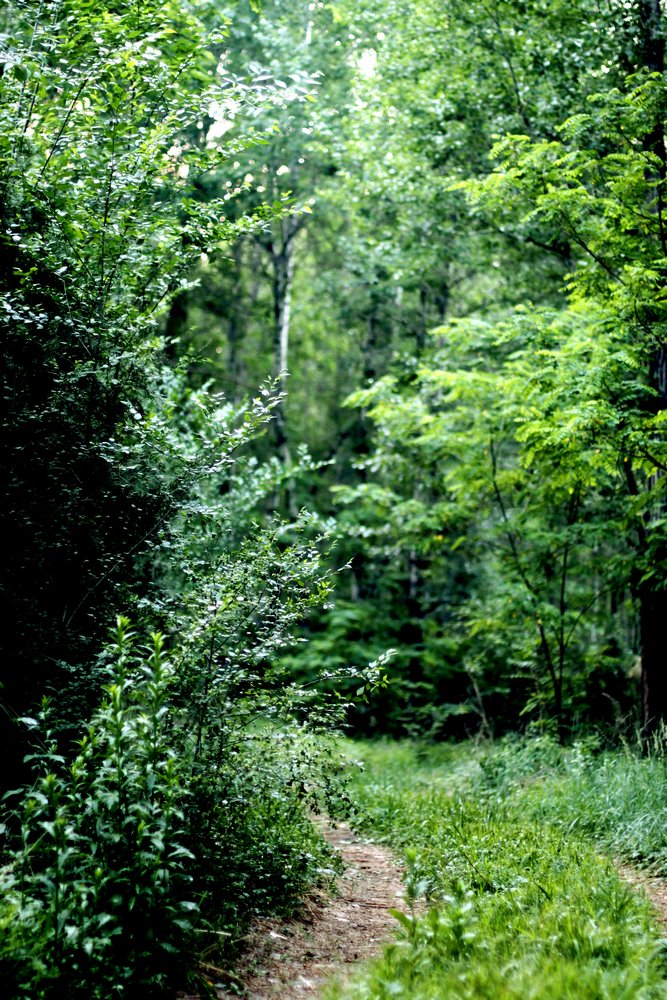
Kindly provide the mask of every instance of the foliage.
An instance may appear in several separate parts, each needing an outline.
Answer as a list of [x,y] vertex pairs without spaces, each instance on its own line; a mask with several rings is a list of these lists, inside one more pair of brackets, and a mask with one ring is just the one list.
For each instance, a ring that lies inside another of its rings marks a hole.
[[[17,634],[5,633],[6,779],[13,783],[25,740],[10,715],[27,711],[46,689],[53,693],[45,745],[33,758],[41,774],[8,824],[5,914],[13,926],[1,959],[19,994],[108,996],[163,991],[188,961],[195,930],[234,941],[251,913],[293,909],[306,886],[331,875],[329,854],[304,811],[343,798],[340,757],[322,735],[337,724],[346,703],[333,692],[327,706],[314,689],[294,684],[279,661],[302,619],[330,590],[307,514],[263,527],[252,518],[258,501],[279,490],[285,473],[273,463],[261,469],[242,451],[261,433],[283,401],[272,382],[250,400],[228,405],[203,386],[192,387],[163,329],[171,301],[190,284],[194,263],[244,233],[266,227],[283,209],[256,204],[230,222],[232,190],[208,198],[201,179],[261,137],[252,130],[211,146],[199,140],[214,103],[220,116],[251,114],[266,96],[261,85],[221,79],[227,24],[210,4],[93,5],[75,0],[52,6],[21,0],[0,16],[8,45],[0,81],[2,233],[1,303],[9,321],[3,347],[6,466],[13,476],[2,509],[13,550],[7,560],[2,592]],[[113,667],[94,653],[108,621],[123,606],[155,637],[152,654],[134,654],[126,620],[121,618]],[[296,471],[313,469],[302,453]],[[162,634],[172,651],[162,654]],[[373,669],[360,682],[373,684]]]
[[[32,761],[39,775],[8,820],[8,865],[2,871],[4,906],[13,926],[0,954],[0,964],[16,995],[114,996],[156,995],[185,974],[197,949],[195,931],[211,937],[219,951],[228,940],[233,943],[252,913],[293,912],[307,886],[332,879],[337,866],[304,810],[326,805],[333,814],[345,799],[340,752],[322,735],[313,738],[304,722],[272,720],[257,698],[251,723],[248,710],[228,696],[224,705],[210,699],[215,709],[201,722],[201,702],[184,700],[181,656],[165,654],[163,637],[156,633],[144,651],[126,619],[119,619],[114,644],[104,654],[105,699],[94,715],[75,759],[64,758],[48,730],[48,705],[37,720],[24,720],[44,735]],[[188,712],[199,714],[200,728],[195,731]]]
[[[589,725],[618,735],[631,730],[641,660],[645,743],[667,711],[661,625],[667,612],[664,423],[666,409],[664,27],[658,3],[527,0],[325,3],[108,2],[15,0],[0,13],[0,307],[4,313],[3,467],[10,472],[1,508],[8,548],[1,593],[15,633],[4,632],[3,719],[26,714],[45,691],[51,694],[47,743],[34,757],[41,774],[11,822],[3,924],[12,927],[1,960],[27,996],[89,981],[99,995],[165,988],[194,930],[232,945],[250,914],[292,910],[308,883],[331,875],[331,859],[308,821],[307,810],[351,808],[332,734],[340,725],[436,737],[530,726],[565,741]],[[410,860],[412,895],[423,880],[446,902],[429,918],[406,918],[404,940],[389,956],[392,977],[369,995],[441,990],[421,965],[426,957],[452,990],[531,995],[541,968],[547,993],[574,992],[574,951],[588,962],[575,973],[592,995],[656,995],[658,977],[643,919],[584,843],[567,841],[578,826],[615,851],[623,834],[634,856],[663,861],[660,784],[656,760],[566,755],[548,740],[484,757],[481,776],[457,770],[458,798],[424,791],[408,808],[405,790],[377,785],[376,822],[389,824],[389,800],[420,852]],[[155,642],[151,653],[133,647],[122,623],[114,661],[95,655],[109,620],[124,609]],[[7,781],[16,782],[23,746],[14,722],[3,722]],[[507,933],[525,943],[523,958],[510,968]],[[558,808],[531,791],[538,784],[562,790]],[[479,983],[461,957],[470,951],[486,963]],[[551,942],[531,938],[531,919],[551,928]],[[286,400],[288,358],[295,391]]]
[[428,618],[421,664],[441,652],[435,669],[444,686],[442,700],[458,689],[485,726],[523,715],[576,719],[586,713],[611,718],[604,694],[626,706],[624,670],[631,665],[618,596],[616,617],[609,617],[609,593],[618,595],[628,583],[630,567],[616,544],[633,525],[633,509],[616,498],[617,456],[609,439],[617,414],[600,392],[642,393],[623,342],[605,314],[574,309],[560,314],[522,308],[501,323],[461,320],[435,332],[437,339],[427,356],[406,375],[405,366],[349,400],[364,407],[377,428],[377,445],[365,465],[378,483],[340,489],[337,494],[345,509],[340,524],[349,526],[374,561],[411,557],[421,594],[412,603]]
[[182,781],[176,749],[170,738],[170,692],[175,668],[164,652],[162,636],[155,634],[148,649],[135,651],[127,621],[120,619],[111,663],[106,667],[106,699],[94,714],[77,756],[68,763],[59,753],[47,730],[34,760],[40,773],[14,818],[20,825],[21,845],[10,856],[10,866],[3,871],[3,889],[8,907],[14,912],[12,934],[3,947],[3,962],[12,971],[13,995],[48,996],[62,995],[103,997],[128,995],[128,991],[162,989],[173,973],[172,962],[183,962],[183,942],[191,941],[196,904],[190,898],[192,877],[185,870],[192,854],[187,850]]
[[[519,9],[502,5],[480,17],[478,38],[484,37],[484,16],[495,17],[494,34],[503,37],[503,17],[513,9],[512,42],[499,48],[514,73],[515,111],[525,115],[525,133],[506,136],[488,154],[499,159],[495,170],[481,164],[476,175],[457,182],[452,170],[448,190],[468,192],[473,218],[567,261],[569,302],[553,300],[556,308],[535,307],[529,300],[509,308],[497,289],[484,310],[478,307],[433,330],[430,342],[413,359],[398,355],[385,376],[348,397],[348,405],[359,407],[375,434],[370,455],[357,459],[361,482],[337,489],[343,527],[364,549],[358,561],[368,576],[392,581],[379,595],[364,578],[364,597],[382,608],[403,580],[404,604],[398,616],[406,624],[418,617],[421,648],[435,650],[434,635],[450,639],[449,649],[440,650],[440,677],[472,721],[475,713],[486,731],[538,718],[562,735],[590,719],[611,721],[631,708],[629,676],[634,657],[640,654],[643,678],[643,720],[649,731],[665,709],[658,649],[664,591],[662,428],[665,401],[661,245],[664,144],[660,145],[664,81],[662,75],[641,70],[642,46],[633,41],[634,67],[619,67],[605,90],[592,63],[577,65],[575,105],[568,106],[565,89],[550,110],[577,111],[562,124],[543,116],[544,107],[527,108],[520,74],[531,47]],[[522,291],[542,300],[561,286],[544,275]],[[406,656],[400,675],[410,681],[421,680],[418,664]],[[434,702],[451,700],[436,687]]]
[[[230,152],[201,150],[182,141],[184,128],[203,113],[215,82],[216,62],[210,46],[221,43],[219,19],[211,30],[187,5],[150,3],[125,8],[76,2],[48,5],[21,0],[2,13],[6,47],[0,90],[2,185],[2,302],[8,325],[4,339],[3,465],[12,474],[3,498],[3,520],[10,546],[2,587],[7,610],[17,627],[6,649],[5,697],[11,710],[19,713],[51,683],[58,687],[72,678],[86,702],[86,675],[110,605],[120,611],[124,586],[137,580],[136,557],[178,506],[204,468],[215,469],[210,456],[187,463],[174,444],[165,448],[166,427],[185,419],[183,395],[165,369],[159,318],[171,296],[186,283],[193,260],[231,231],[222,217],[223,201],[204,203],[196,196],[196,176]],[[15,741],[7,734],[7,753]]]
[[[311,284],[317,277],[322,225],[327,226],[315,200],[320,181],[335,169],[333,157],[348,99],[347,88],[351,77],[343,25],[337,25],[330,4],[290,2],[267,2],[258,7],[243,1],[230,8],[230,44],[221,63],[225,78],[239,87],[256,86],[261,97],[254,110],[253,126],[262,132],[263,142],[238,151],[232,162],[208,172],[202,183],[203,196],[216,198],[223,191],[237,191],[228,215],[234,219],[265,201],[274,207],[274,219],[260,230],[231,233],[224,256],[204,260],[196,272],[199,283],[178,298],[169,327],[197,354],[192,369],[192,379],[208,378],[232,399],[240,399],[268,370],[290,390],[277,412],[272,432],[256,450],[264,458],[274,450],[289,463],[299,441],[322,453],[330,448],[331,418],[323,412],[337,407],[334,356],[344,354],[326,330],[326,308],[315,332],[312,315],[323,306]],[[236,110],[207,124],[205,142],[212,147],[234,135]],[[297,476],[294,485],[300,499],[306,495]],[[321,396],[313,399],[312,384],[316,383]],[[323,350],[319,332],[326,338],[327,350]]]

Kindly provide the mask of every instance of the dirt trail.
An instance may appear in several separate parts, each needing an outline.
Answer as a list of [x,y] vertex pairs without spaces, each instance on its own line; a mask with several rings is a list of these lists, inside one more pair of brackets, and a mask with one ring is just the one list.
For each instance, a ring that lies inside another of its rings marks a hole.
[[658,922],[663,930],[667,931],[667,880],[636,869],[628,865],[620,864],[617,869],[622,879],[637,889],[643,891],[650,900]]
[[[334,827],[323,827],[323,833],[343,859],[345,871],[337,880],[337,895],[320,894],[309,899],[304,913],[299,919],[287,922],[275,919],[264,919],[255,923],[247,939],[248,946],[234,972],[248,1000],[271,1000],[279,996],[286,1000],[317,997],[324,982],[333,977],[345,978],[356,963],[378,955],[399,926],[389,912],[390,908],[404,908],[400,866],[387,848],[363,842],[345,824]],[[220,984],[217,995],[220,999],[238,995]]]

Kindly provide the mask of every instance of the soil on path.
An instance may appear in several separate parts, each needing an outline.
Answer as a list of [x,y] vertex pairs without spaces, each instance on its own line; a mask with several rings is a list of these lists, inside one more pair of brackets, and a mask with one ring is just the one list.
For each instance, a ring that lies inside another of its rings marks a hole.
[[628,865],[622,864],[618,866],[618,872],[623,880],[638,890],[643,891],[650,901],[661,929],[667,933],[667,879],[652,875],[644,871],[640,871]]
[[240,986],[247,1000],[272,1000],[278,996],[286,1000],[304,1000],[317,997],[324,983],[334,977],[344,979],[358,963],[381,954],[382,947],[396,932],[398,925],[389,908],[405,909],[400,866],[387,848],[365,842],[354,834],[348,826],[342,824],[335,827],[323,826],[323,835],[342,857],[345,869],[337,881],[336,895],[320,894],[309,897],[300,918],[287,922],[276,919],[257,920],[246,939],[248,945],[235,969],[236,993],[221,983],[218,989],[219,999],[238,996]]

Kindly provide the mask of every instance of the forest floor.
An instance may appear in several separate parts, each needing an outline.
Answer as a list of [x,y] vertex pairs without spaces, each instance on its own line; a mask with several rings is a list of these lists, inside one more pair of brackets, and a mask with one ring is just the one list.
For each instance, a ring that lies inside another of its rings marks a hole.
[[[323,827],[323,834],[344,861],[344,872],[336,881],[336,895],[331,895],[324,890],[309,895],[300,917],[287,921],[278,917],[256,920],[246,938],[246,945],[235,970],[232,987],[216,983],[218,1000],[242,996],[249,1000],[271,1000],[279,996],[287,1000],[318,997],[325,982],[334,978],[340,981],[357,968],[358,963],[375,957],[395,934],[397,923],[388,910],[396,908],[404,909],[401,869],[390,850],[360,838],[345,824]],[[667,931],[667,880],[638,870],[626,864],[618,864],[621,879],[649,898],[659,924]],[[200,997],[181,995],[181,1000],[200,1000]],[[208,974],[215,980],[215,968],[211,967]]]
[[[389,910],[404,907],[401,868],[389,849],[360,839],[346,824],[322,827],[325,837],[341,856],[345,867],[343,874],[337,879],[335,896],[321,890],[308,896],[300,917],[287,921],[281,918],[265,918],[256,920],[246,937],[246,946],[236,967],[231,990],[222,983],[216,983],[218,1000],[241,996],[249,1000],[271,1000],[280,996],[287,1000],[318,998],[325,982],[334,979],[342,981],[362,962],[378,955],[382,948],[394,935],[397,925]],[[667,931],[667,879],[650,875],[625,864],[618,864],[618,871],[623,880],[648,897],[660,925]],[[181,1000],[200,1000],[198,996],[180,994]],[[215,968],[210,968],[211,979],[215,979]]]
[[667,879],[651,875],[644,871],[640,871],[626,864],[619,864],[617,868],[621,878],[635,889],[643,893],[648,897],[658,923],[667,935]]
[[[257,919],[244,939],[245,949],[232,971],[200,966],[219,1000],[242,996],[249,1000],[314,1000],[318,997],[385,996],[387,984],[398,994],[441,1000],[444,996],[539,995],[548,1000],[641,995],[654,1000],[666,997],[661,943],[667,935],[667,879],[619,861],[612,865],[605,859],[645,856],[667,870],[667,839],[657,817],[665,803],[664,764],[619,753],[599,759],[580,750],[561,751],[546,742],[527,742],[474,751],[474,769],[469,748],[374,744],[363,747],[364,770],[355,783],[362,834],[344,825],[321,828],[345,865],[333,896],[324,889],[308,897],[298,919]],[[415,935],[403,935],[401,954],[383,949],[400,931],[391,909],[406,910],[401,865],[390,849],[368,841],[364,833],[392,844],[399,858],[409,847],[408,885],[428,885],[445,903],[425,921],[415,922]],[[456,944],[465,935],[465,955]],[[179,1000],[201,1000],[182,993]],[[619,886],[618,874],[632,892]]]
[[[292,1000],[318,997],[325,982],[334,978],[342,980],[362,962],[379,955],[383,945],[393,937],[398,925],[389,912],[390,908],[404,908],[401,867],[390,850],[359,837],[345,824],[323,827],[323,834],[340,856],[344,865],[343,874],[337,878],[335,894],[331,895],[324,890],[309,896],[299,917],[289,921],[278,918],[266,918],[255,921],[246,937],[246,946],[235,967],[233,984],[215,983],[219,999],[242,995],[249,1000],[272,1000],[277,997]],[[215,969],[211,968],[207,973],[215,982]],[[182,996],[182,1000],[195,1000]]]

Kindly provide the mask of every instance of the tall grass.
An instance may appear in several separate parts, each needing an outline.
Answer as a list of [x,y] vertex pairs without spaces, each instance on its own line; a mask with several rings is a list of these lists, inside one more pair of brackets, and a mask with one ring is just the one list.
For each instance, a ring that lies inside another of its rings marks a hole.
[[477,770],[469,791],[495,801],[511,800],[517,809],[541,823],[564,829],[569,834],[587,838],[612,857],[667,875],[667,762],[662,739],[658,737],[650,754],[643,756],[635,748],[627,746],[613,751],[599,751],[593,741],[583,742],[564,750],[548,740],[506,740],[479,757]]
[[600,854],[600,847],[626,858],[656,861],[664,855],[664,837],[656,817],[644,812],[665,809],[665,769],[660,759],[641,760],[629,751],[600,755],[584,745],[565,752],[548,740],[506,742],[488,751],[470,747],[425,749],[412,744],[372,746],[363,750],[367,769],[357,784],[361,828],[405,853],[409,890],[427,897],[427,911],[401,916],[399,937],[361,979],[352,985],[333,987],[329,995],[338,1000],[430,1000],[488,998],[600,1000],[646,1000],[667,996],[661,940],[647,901],[620,880],[612,862]]

